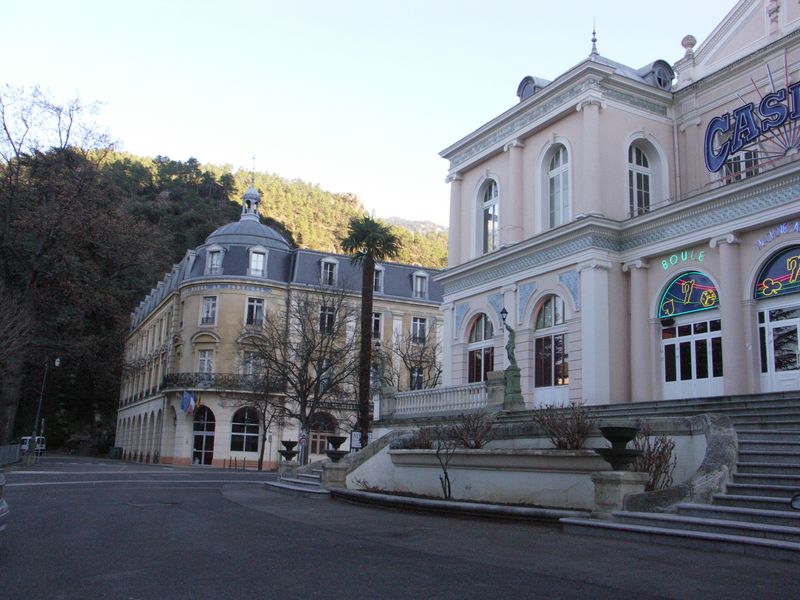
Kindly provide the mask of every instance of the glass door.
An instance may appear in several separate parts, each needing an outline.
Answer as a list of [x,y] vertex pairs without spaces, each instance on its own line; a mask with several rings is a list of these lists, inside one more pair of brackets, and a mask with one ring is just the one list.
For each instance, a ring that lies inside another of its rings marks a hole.
[[800,327],[800,306],[789,306],[763,310],[758,313],[761,378],[761,390],[767,392],[774,392],[800,389],[800,350],[798,346],[798,327]]
[[668,399],[688,398],[721,395],[723,391],[723,370],[721,338],[721,320],[714,319],[673,324],[662,328],[663,398]]

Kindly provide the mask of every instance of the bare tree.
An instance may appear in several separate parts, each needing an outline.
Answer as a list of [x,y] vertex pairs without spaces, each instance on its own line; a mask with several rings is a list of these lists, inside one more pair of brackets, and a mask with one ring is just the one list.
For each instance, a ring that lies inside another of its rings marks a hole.
[[[270,374],[271,385],[281,385],[282,394],[261,393],[259,402],[264,403],[264,414],[273,413],[283,420],[295,420],[308,440],[309,426],[316,414],[324,409],[345,406],[346,401],[352,402],[357,367],[355,310],[342,289],[318,288],[309,290],[292,290],[283,309],[267,314],[262,326],[249,328],[240,340],[240,347],[261,372]],[[308,453],[303,452],[301,458],[305,462]]]
[[414,389],[424,389],[436,387],[441,382],[442,368],[439,358],[441,345],[438,340],[435,327],[431,327],[424,337],[416,337],[412,334],[395,332],[391,346],[385,356],[380,357],[385,363],[381,365],[383,372],[384,383],[392,386],[399,390]]

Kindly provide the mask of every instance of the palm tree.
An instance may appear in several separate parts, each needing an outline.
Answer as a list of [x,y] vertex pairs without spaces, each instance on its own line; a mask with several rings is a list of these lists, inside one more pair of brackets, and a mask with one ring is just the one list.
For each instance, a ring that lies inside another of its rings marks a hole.
[[360,327],[361,333],[359,355],[359,386],[358,393],[359,415],[358,423],[362,448],[367,445],[370,425],[370,406],[369,402],[372,344],[372,319],[375,264],[379,261],[383,261],[396,257],[401,249],[401,244],[398,237],[387,224],[377,221],[368,215],[352,218],[349,224],[347,237],[342,241],[342,249],[353,256],[350,261],[355,265],[362,264],[361,306]]

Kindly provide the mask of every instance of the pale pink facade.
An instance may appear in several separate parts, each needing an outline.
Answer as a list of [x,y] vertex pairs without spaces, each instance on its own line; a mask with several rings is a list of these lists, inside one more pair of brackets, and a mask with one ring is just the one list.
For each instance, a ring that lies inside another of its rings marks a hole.
[[[445,385],[461,385],[486,379],[486,372],[508,367],[501,310],[507,310],[506,323],[513,328],[523,397],[527,406],[574,401],[597,404],[800,389],[800,295],[793,290],[800,271],[800,92],[791,87],[800,80],[800,4],[783,0],[741,0],[701,45],[688,35],[682,42],[686,54],[673,65],[643,55],[643,68],[622,66],[593,51],[587,59],[551,82],[528,77],[518,87],[519,103],[440,153],[450,164],[450,231],[449,268],[436,278],[444,287]],[[711,171],[703,157],[707,145],[722,167]],[[764,95],[776,94],[762,106]]]

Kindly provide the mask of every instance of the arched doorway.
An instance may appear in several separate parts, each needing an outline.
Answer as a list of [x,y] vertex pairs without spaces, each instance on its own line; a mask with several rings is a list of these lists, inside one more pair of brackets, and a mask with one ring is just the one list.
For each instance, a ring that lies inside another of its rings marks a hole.
[[691,398],[722,395],[723,389],[722,323],[719,312],[720,299],[716,286],[706,274],[695,270],[678,275],[666,286],[659,304],[658,317],[661,323],[661,356],[663,379],[663,399]]
[[215,432],[215,418],[213,413],[207,406],[200,406],[195,413],[193,424],[193,447],[192,464],[211,465],[213,461],[214,442]]
[[757,301],[758,311],[757,315],[760,365],[760,389],[764,392],[776,392],[800,389],[800,294],[800,246],[794,245],[781,250],[768,259],[759,272],[752,297]]

